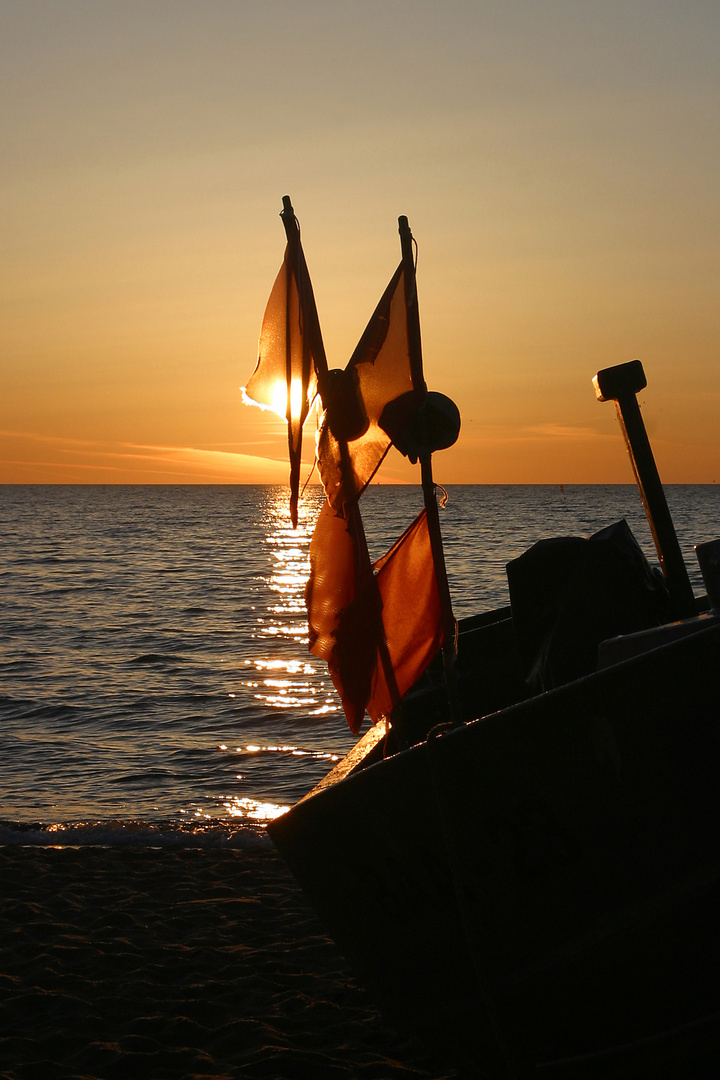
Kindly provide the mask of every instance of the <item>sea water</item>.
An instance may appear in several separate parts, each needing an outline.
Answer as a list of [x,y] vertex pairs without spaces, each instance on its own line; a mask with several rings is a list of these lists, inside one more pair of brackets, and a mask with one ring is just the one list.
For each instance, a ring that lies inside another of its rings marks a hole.
[[[264,843],[264,824],[308,791],[354,743],[323,662],[308,653],[304,597],[310,537],[324,497],[317,486],[304,491],[297,530],[289,524],[286,488],[257,486],[0,486],[0,843],[210,845]],[[636,488],[624,486],[451,486],[440,518],[455,614],[459,618],[508,603],[505,565],[538,540],[548,536],[588,535],[624,516],[651,562],[657,559]],[[720,536],[720,493],[715,486],[670,486],[666,494],[696,595],[704,592],[692,545]],[[374,485],[364,494],[361,506],[373,558],[383,554],[422,507],[419,488]]]

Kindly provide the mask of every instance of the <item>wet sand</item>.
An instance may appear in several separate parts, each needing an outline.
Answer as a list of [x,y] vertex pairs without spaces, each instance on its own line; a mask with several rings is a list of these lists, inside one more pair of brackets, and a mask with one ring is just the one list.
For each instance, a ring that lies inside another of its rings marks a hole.
[[361,990],[274,850],[238,851],[0,847],[0,1077],[4,1080],[49,1080],[72,1077],[135,1080],[192,1077],[243,1077],[267,1080],[397,1080],[451,1078],[455,1074],[384,1025],[370,998]]

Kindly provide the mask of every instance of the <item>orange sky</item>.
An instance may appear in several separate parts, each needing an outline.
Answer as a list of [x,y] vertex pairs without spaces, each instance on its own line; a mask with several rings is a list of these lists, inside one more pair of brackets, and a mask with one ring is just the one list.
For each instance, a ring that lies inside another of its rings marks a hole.
[[[640,401],[664,481],[711,482],[720,479],[719,255],[720,87],[717,76],[720,10],[716,2],[473,2],[418,0],[285,3],[220,0],[0,0],[0,146],[0,251],[0,482],[285,482],[284,424],[241,404],[239,389],[254,369],[260,320],[283,253],[281,198],[289,192],[298,216],[331,366],[344,366],[399,258],[397,215],[406,214],[419,245],[418,279],[426,381],[458,402],[464,424],[458,444],[435,458],[440,483],[632,482],[612,405],[596,403],[591,381],[596,369],[639,357],[650,382]],[[393,451],[382,474],[389,480],[416,480],[415,472]]]

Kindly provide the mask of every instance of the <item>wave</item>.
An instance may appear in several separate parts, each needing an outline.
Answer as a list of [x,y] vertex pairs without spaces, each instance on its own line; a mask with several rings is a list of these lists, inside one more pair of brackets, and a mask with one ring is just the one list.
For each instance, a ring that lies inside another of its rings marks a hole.
[[251,850],[273,847],[264,826],[255,824],[227,825],[215,822],[181,825],[171,822],[158,822],[109,820],[105,821],[57,823],[23,823],[0,821],[0,846],[71,847],[124,847],[178,849],[233,849]]

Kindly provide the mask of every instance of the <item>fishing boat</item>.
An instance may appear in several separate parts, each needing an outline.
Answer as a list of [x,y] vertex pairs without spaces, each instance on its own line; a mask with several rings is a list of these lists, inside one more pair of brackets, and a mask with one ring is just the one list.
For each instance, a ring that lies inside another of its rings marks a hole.
[[[453,436],[452,410],[443,404],[417,421],[426,398],[415,369],[412,404],[402,423],[376,425],[422,461],[426,511],[409,542],[404,539],[367,574],[357,508],[367,470],[351,490],[346,477],[362,424],[335,435],[335,461],[323,466],[329,508],[314,551],[308,598],[311,648],[326,658],[352,728],[366,710],[374,722],[343,761],[307,796],[268,826],[270,835],[341,950],[394,1026],[421,1041],[470,1078],[714,1077],[720,1064],[720,782],[720,640],[716,541],[699,554],[709,597],[693,596],[635,396],[646,381],[636,361],[597,373],[594,382],[599,400],[614,400],[658,553],[661,573],[649,566],[622,522],[589,539],[544,540],[508,566],[510,606],[463,621],[454,635],[433,507],[430,454]],[[437,626],[414,651],[394,630],[396,576],[407,585],[403,560],[431,575],[434,584],[421,620]],[[349,537],[341,574],[328,555],[338,538]],[[417,298],[404,250],[405,309]],[[287,359],[287,415],[292,450],[292,366]],[[307,316],[290,320],[315,336],[320,326]],[[428,558],[403,551],[421,535]],[[302,354],[284,340],[285,357]],[[386,313],[384,343],[393,332]]]

